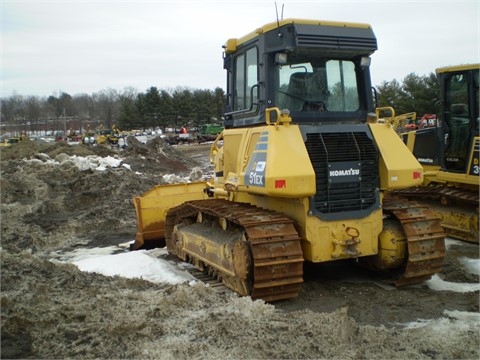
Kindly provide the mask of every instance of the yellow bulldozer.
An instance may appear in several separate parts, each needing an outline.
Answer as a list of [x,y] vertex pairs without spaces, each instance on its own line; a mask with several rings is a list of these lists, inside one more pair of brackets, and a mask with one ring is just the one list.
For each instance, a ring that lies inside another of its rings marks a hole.
[[442,225],[448,236],[470,242],[479,243],[479,178],[480,168],[479,161],[480,143],[479,124],[480,120],[479,111],[479,76],[480,64],[470,64],[439,68],[436,71],[440,86],[441,99],[438,117],[440,121],[434,126],[402,134],[405,143],[424,168],[424,180],[421,186],[411,188],[395,192],[403,196],[424,200],[437,214],[442,220]]
[[101,145],[119,146],[119,137],[120,132],[116,127],[114,124],[111,129],[105,129],[104,130],[103,125],[100,125],[95,136],[95,143]]
[[271,302],[296,297],[301,288],[304,262],[318,263],[350,259],[370,268],[394,275],[390,280],[398,286],[423,282],[441,269],[445,254],[444,233],[438,218],[428,207],[400,198],[385,199],[385,194],[392,190],[420,185],[423,181],[423,169],[390,124],[377,122],[370,76],[370,55],[377,50],[377,40],[369,24],[295,19],[284,19],[263,26],[243,37],[230,39],[225,43],[223,57],[227,78],[227,100],[223,132],[215,140],[210,151],[210,159],[214,166],[214,176],[211,181],[157,186],[134,199],[137,221],[137,231],[132,250],[165,245],[171,254],[222,280],[225,285],[239,294]]

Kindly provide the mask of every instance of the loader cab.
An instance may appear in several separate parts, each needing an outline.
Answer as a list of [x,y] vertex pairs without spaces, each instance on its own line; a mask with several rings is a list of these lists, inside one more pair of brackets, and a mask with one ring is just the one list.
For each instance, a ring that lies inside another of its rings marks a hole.
[[377,48],[376,39],[370,25],[329,22],[323,22],[295,19],[288,19],[269,24],[242,38],[228,40],[224,48],[224,67],[227,71],[227,102],[225,112],[225,128],[265,124],[265,109],[273,107],[288,109],[294,122],[301,124],[340,123],[362,123],[366,122],[368,112],[374,111],[369,68],[371,55]]
[[480,146],[479,133],[479,71],[480,65],[469,65],[437,69],[437,73],[440,83],[440,87],[442,94],[442,101],[441,120],[443,120],[443,148],[441,156],[441,160],[442,170],[448,172],[455,172],[470,175],[479,175],[479,150]]

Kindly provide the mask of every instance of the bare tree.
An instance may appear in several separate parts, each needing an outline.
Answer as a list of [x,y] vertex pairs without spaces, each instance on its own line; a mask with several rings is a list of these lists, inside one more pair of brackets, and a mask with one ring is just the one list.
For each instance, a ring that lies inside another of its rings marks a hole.
[[118,116],[120,110],[120,106],[119,102],[120,98],[118,91],[114,89],[109,88],[93,95],[95,105],[96,113],[103,118],[105,122],[105,126],[110,129],[114,125],[115,121]]

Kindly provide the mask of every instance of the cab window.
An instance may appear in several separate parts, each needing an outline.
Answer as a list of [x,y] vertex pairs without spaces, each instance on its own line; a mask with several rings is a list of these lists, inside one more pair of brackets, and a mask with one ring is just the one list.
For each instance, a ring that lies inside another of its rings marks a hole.
[[469,88],[467,79],[468,73],[457,73],[450,76],[446,79],[445,110],[445,120],[448,125],[449,131],[446,136],[447,147],[445,153],[445,165],[448,169],[456,171],[464,171],[466,165],[469,139],[470,139],[470,120],[469,95]]
[[357,81],[355,70],[355,65],[353,62],[344,60],[326,60],[319,62],[317,58],[310,61],[303,59],[303,61],[280,66],[278,68],[278,78],[279,80],[276,101],[278,107],[292,111],[345,111],[350,112],[359,110],[359,101]]
[[257,63],[258,61],[257,48],[254,47],[249,49],[243,54],[236,57],[235,64],[235,78],[234,101],[234,111],[247,110],[251,109],[254,103],[256,103],[258,99],[258,92],[256,86],[258,82],[258,74]]

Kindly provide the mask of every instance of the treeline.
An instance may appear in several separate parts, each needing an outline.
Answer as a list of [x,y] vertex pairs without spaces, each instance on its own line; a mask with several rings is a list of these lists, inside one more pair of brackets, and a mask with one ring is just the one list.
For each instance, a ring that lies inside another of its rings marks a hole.
[[426,113],[435,114],[438,108],[438,103],[440,99],[440,88],[436,74],[432,72],[428,75],[424,76],[419,76],[413,73],[407,75],[401,83],[396,80],[389,81],[384,81],[381,85],[377,86],[378,98],[378,107],[389,106],[394,108],[396,114],[402,114],[412,112],[416,112],[419,117]]
[[151,87],[147,92],[138,94],[134,97],[122,98],[118,120],[119,127],[123,129],[144,128],[142,129],[159,127],[163,129],[170,127],[177,128],[186,125],[189,127],[198,127],[203,124],[208,123],[218,123],[222,121],[223,109],[225,101],[225,94],[222,88],[217,88],[213,91],[207,90],[193,90],[179,88],[171,92],[164,90],[160,91],[155,87]]
[[205,123],[220,123],[222,117],[225,95],[224,91],[220,88],[213,90],[194,90],[186,88],[178,88],[168,91],[150,87],[145,93],[138,92],[132,88],[126,88],[122,92],[112,89],[103,90],[92,95],[81,94],[73,96],[64,92],[59,94],[46,97],[13,95],[1,100],[1,123],[4,131],[12,130],[16,132],[48,130],[58,130],[95,128],[101,125],[105,128],[110,128],[114,125],[121,130],[156,128],[164,129],[168,127],[179,128],[185,125],[192,127],[197,127]]
[[[91,95],[83,94],[72,96],[64,92],[46,97],[14,95],[0,99],[1,121],[4,131],[7,124],[18,124],[18,129],[31,130],[37,128],[45,130],[53,124],[61,130],[65,127],[79,129],[87,124],[91,127],[102,126],[110,128],[114,125],[123,130],[154,128],[179,128],[184,125],[195,127],[207,123],[221,123],[225,101],[225,91],[219,87],[214,90],[198,90],[186,88],[178,88],[171,90],[161,90],[151,86],[146,92],[139,92],[130,87],[120,91],[108,89]],[[425,113],[435,113],[439,95],[439,87],[436,76],[433,72],[427,76],[421,76],[411,73],[400,82],[396,80],[382,82],[377,88],[378,106],[392,106],[398,114],[416,111],[419,116]]]

